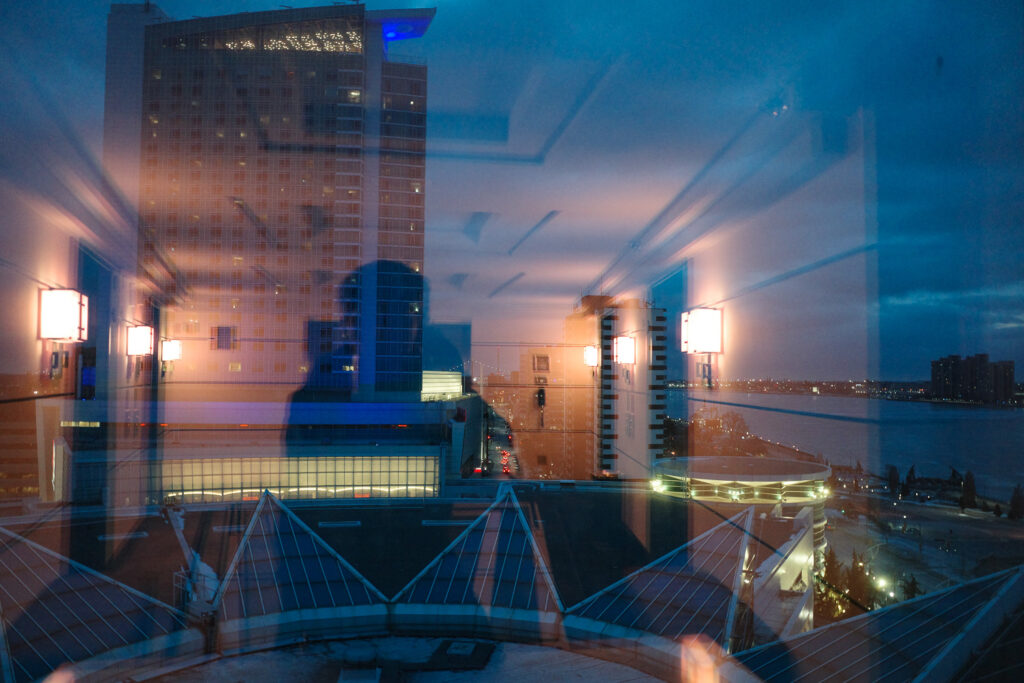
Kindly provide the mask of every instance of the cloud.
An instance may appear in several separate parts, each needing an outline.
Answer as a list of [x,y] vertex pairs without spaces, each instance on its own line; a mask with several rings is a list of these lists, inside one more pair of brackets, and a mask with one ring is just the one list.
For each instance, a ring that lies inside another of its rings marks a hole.
[[995,322],[992,326],[995,330],[1009,330],[1024,329],[1024,315],[1018,315],[1015,320]]
[[968,290],[954,291],[918,290],[899,295],[885,296],[882,301],[883,306],[907,307],[938,306],[974,306],[997,303],[1012,303],[1015,307],[1024,308],[1024,282],[1015,282],[996,286],[990,286]]

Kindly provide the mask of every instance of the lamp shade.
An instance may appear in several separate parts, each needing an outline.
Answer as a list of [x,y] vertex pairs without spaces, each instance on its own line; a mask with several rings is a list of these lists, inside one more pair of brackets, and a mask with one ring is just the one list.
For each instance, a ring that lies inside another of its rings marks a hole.
[[39,338],[71,342],[86,341],[87,337],[88,317],[88,297],[78,291],[69,289],[40,290],[39,321]]
[[620,336],[613,339],[613,353],[614,361],[619,364],[633,364],[635,361],[635,339],[627,336]]
[[128,328],[127,341],[127,355],[132,356],[137,356],[152,355],[154,347],[154,332],[152,327],[148,326],[132,326]]
[[166,361],[174,361],[182,359],[182,342],[179,340],[163,340],[161,343],[161,360]]
[[722,310],[712,308],[696,308],[682,314],[682,323],[681,327],[682,337],[681,352],[698,354],[707,353],[722,353]]
[[597,367],[599,364],[599,352],[596,346],[586,346],[584,349],[584,364],[589,367]]

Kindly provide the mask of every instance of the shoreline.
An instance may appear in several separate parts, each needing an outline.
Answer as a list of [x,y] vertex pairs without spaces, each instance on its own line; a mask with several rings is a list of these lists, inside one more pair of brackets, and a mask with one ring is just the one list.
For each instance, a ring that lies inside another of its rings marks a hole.
[[688,393],[692,390],[700,392],[723,392],[772,396],[791,396],[839,398],[872,399],[911,403],[925,403],[933,405],[947,405],[953,407],[970,407],[994,409],[1024,410],[1024,402],[992,403],[962,399],[946,399],[931,397],[908,395],[893,395],[875,391],[849,391],[845,392],[823,391],[797,391],[754,389],[741,386],[690,387],[684,384],[675,384],[669,383],[666,388],[670,391]]
[[[803,451],[796,447],[777,443],[752,434],[750,436],[763,445],[770,457],[786,457],[806,462],[824,464],[831,468],[833,475],[842,474],[868,477],[876,481],[878,485],[886,486],[888,479],[886,473],[872,472],[862,467],[859,472],[856,465],[852,466],[832,463],[825,457]],[[918,477],[909,487],[911,491],[933,493],[931,499],[947,502],[958,508],[957,484],[952,481],[929,477]],[[1004,514],[1009,508],[1009,498],[1004,499],[993,496],[977,487],[976,492],[976,505],[972,509],[988,512],[997,504],[1003,508]],[[913,502],[908,497],[907,502]],[[987,510],[983,505],[987,505]]]
[[742,418],[751,434],[760,438],[768,452],[780,457],[814,461],[818,453],[835,467],[856,467],[858,459],[865,470],[887,479],[889,465],[896,465],[902,479],[913,466],[919,478],[947,480],[955,469],[961,475],[972,470],[981,497],[1001,502],[1010,500],[1016,484],[1024,484],[1024,461],[1013,456],[1024,436],[1024,417],[1020,408],[956,404],[923,400],[905,401],[844,401],[842,396],[819,398],[793,394],[765,395],[691,390],[687,392],[670,392],[668,408],[674,419],[697,412],[722,415],[734,412]]

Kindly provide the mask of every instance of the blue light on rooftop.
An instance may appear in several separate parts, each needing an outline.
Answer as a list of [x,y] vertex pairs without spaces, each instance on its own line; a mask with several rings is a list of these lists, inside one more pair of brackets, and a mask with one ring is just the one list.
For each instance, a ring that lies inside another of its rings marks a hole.
[[382,35],[386,41],[401,40],[422,37],[430,21],[421,21],[411,20],[407,17],[397,20],[387,21],[382,23]]

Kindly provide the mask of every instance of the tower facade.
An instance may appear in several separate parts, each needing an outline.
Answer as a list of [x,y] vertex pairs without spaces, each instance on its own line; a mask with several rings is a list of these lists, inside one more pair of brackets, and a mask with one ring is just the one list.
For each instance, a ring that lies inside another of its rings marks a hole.
[[601,470],[625,478],[647,478],[655,461],[664,456],[664,433],[663,424],[666,414],[666,389],[667,317],[665,311],[636,300],[624,300],[609,306],[602,312],[600,320],[601,380],[599,404],[599,463]]
[[390,60],[390,43],[424,34],[434,10],[373,11],[354,5],[278,10],[146,25],[141,98],[142,118],[139,175],[139,275],[150,306],[139,307],[139,321],[157,326],[160,337],[181,341],[181,359],[163,363],[163,383],[167,400],[230,399],[246,387],[258,387],[262,398],[284,398],[298,386],[371,401],[418,397],[421,379],[423,287],[424,177],[426,114],[426,66]]

